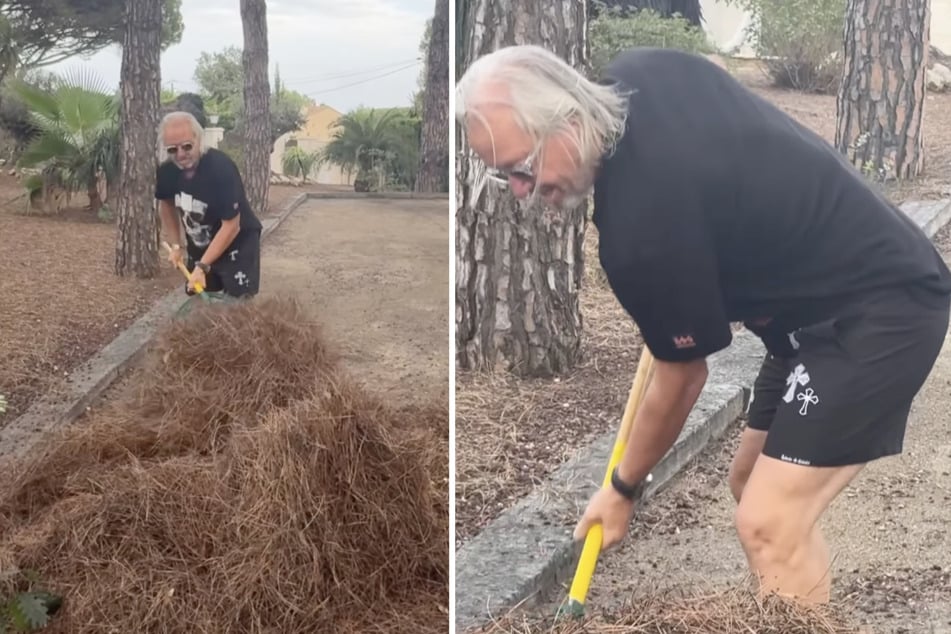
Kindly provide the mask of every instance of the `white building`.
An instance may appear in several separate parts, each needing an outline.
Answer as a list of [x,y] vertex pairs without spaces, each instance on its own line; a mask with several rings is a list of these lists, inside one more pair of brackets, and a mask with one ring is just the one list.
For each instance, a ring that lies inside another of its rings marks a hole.
[[[749,44],[745,42],[745,30],[749,22],[749,16],[740,9],[717,0],[702,0],[701,5],[705,28],[714,45],[724,53],[740,57],[752,57],[754,54]],[[951,0],[931,0],[931,43],[944,53],[951,54]]]

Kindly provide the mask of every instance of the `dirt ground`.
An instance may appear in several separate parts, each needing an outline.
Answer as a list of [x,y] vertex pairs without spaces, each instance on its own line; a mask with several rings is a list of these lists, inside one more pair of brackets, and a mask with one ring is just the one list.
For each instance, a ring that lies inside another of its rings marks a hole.
[[411,399],[420,394],[430,394],[448,390],[449,297],[448,202],[443,200],[341,200],[311,200],[297,209],[269,238],[262,255],[262,296],[275,293],[296,295],[304,303],[314,306],[329,341],[335,342],[344,355],[344,364],[375,391],[396,399]]
[[[903,456],[879,461],[865,470],[833,505],[821,526],[833,552],[833,600],[850,613],[858,626],[866,626],[876,634],[906,634],[951,631],[951,537],[947,532],[948,510],[951,503],[951,443],[947,436],[947,402],[951,380],[951,343],[946,348],[913,408]],[[726,480],[730,462],[738,443],[743,421],[737,421],[721,439],[700,456],[664,490],[641,509],[626,542],[601,557],[587,600],[590,613],[622,610],[626,601],[640,591],[656,593],[659,588],[708,588],[713,591],[747,581],[747,567],[733,528],[734,503]],[[553,591],[542,606],[531,611],[551,616],[567,594],[567,586]],[[947,262],[951,263],[951,227],[944,228],[937,240]]]
[[[557,380],[516,380],[502,375],[487,376],[458,371],[456,375],[456,542],[457,548],[510,505],[528,493],[572,453],[606,431],[616,429],[635,371],[641,343],[635,327],[605,286],[597,265],[597,231],[590,225],[586,237],[586,285],[581,298],[585,329],[584,362],[568,377]],[[928,95],[925,107],[924,122],[927,175],[916,182],[886,190],[890,198],[899,203],[906,200],[936,198],[951,194],[951,95]],[[738,64],[733,70],[744,83],[832,142],[835,134],[835,97],[794,93],[769,87],[761,72],[750,64]]]
[[[99,222],[94,215],[81,209],[69,209],[57,216],[23,215],[22,187],[16,178],[4,172],[0,176],[0,272],[0,295],[3,299],[0,324],[0,391],[8,400],[7,414],[0,414],[0,427],[26,410],[34,399],[88,359],[136,319],[149,310],[156,300],[181,283],[180,273],[168,267],[156,280],[118,279],[113,272],[115,229],[113,223]],[[297,187],[271,185],[267,215],[281,209],[291,198],[306,190]],[[319,191],[324,188],[313,186],[310,190]],[[79,196],[77,205],[86,202]]]

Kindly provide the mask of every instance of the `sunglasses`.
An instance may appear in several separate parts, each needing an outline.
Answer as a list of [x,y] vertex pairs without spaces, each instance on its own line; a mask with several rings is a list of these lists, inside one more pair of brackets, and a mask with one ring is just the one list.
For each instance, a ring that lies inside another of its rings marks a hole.
[[180,149],[186,152],[191,152],[194,147],[194,143],[187,142],[179,145],[166,146],[166,151],[169,155],[173,155],[177,154],[178,150]]
[[489,178],[501,184],[507,184],[512,179],[519,180],[531,184],[535,178],[531,171],[520,167],[507,169],[493,168],[487,168],[487,174]]
[[510,168],[486,168],[487,177],[502,184],[507,184],[511,178],[529,184],[534,183],[536,178],[533,167],[536,154],[534,153],[520,163]]

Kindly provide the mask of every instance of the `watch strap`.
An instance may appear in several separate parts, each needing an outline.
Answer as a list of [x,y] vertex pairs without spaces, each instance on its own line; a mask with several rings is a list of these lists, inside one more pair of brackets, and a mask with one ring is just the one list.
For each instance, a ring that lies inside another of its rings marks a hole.
[[618,473],[618,466],[612,470],[611,477],[611,484],[614,490],[630,501],[638,501],[643,495],[646,488],[647,484],[651,482],[652,478],[650,474],[644,479],[632,485],[625,482],[621,479]]

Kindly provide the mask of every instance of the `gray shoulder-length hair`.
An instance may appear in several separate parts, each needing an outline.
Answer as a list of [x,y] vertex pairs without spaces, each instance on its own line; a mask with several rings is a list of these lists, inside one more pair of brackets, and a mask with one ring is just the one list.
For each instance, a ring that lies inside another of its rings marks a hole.
[[[470,116],[480,120],[479,106],[498,104],[512,106],[519,125],[533,140],[536,146],[555,133],[564,132],[575,146],[583,163],[593,162],[612,149],[625,128],[628,109],[628,96],[613,86],[593,82],[549,50],[536,45],[519,45],[501,48],[474,61],[459,80],[455,90],[455,118],[463,125]],[[505,86],[501,91],[484,91],[487,83]]]
[[187,122],[191,128],[196,140],[196,145],[200,155],[205,154],[207,149],[203,141],[203,128],[198,120],[190,113],[186,111],[175,111],[167,114],[162,118],[158,127],[157,145],[158,158],[160,162],[170,159],[165,150],[164,135],[165,131],[169,124],[183,120]]

